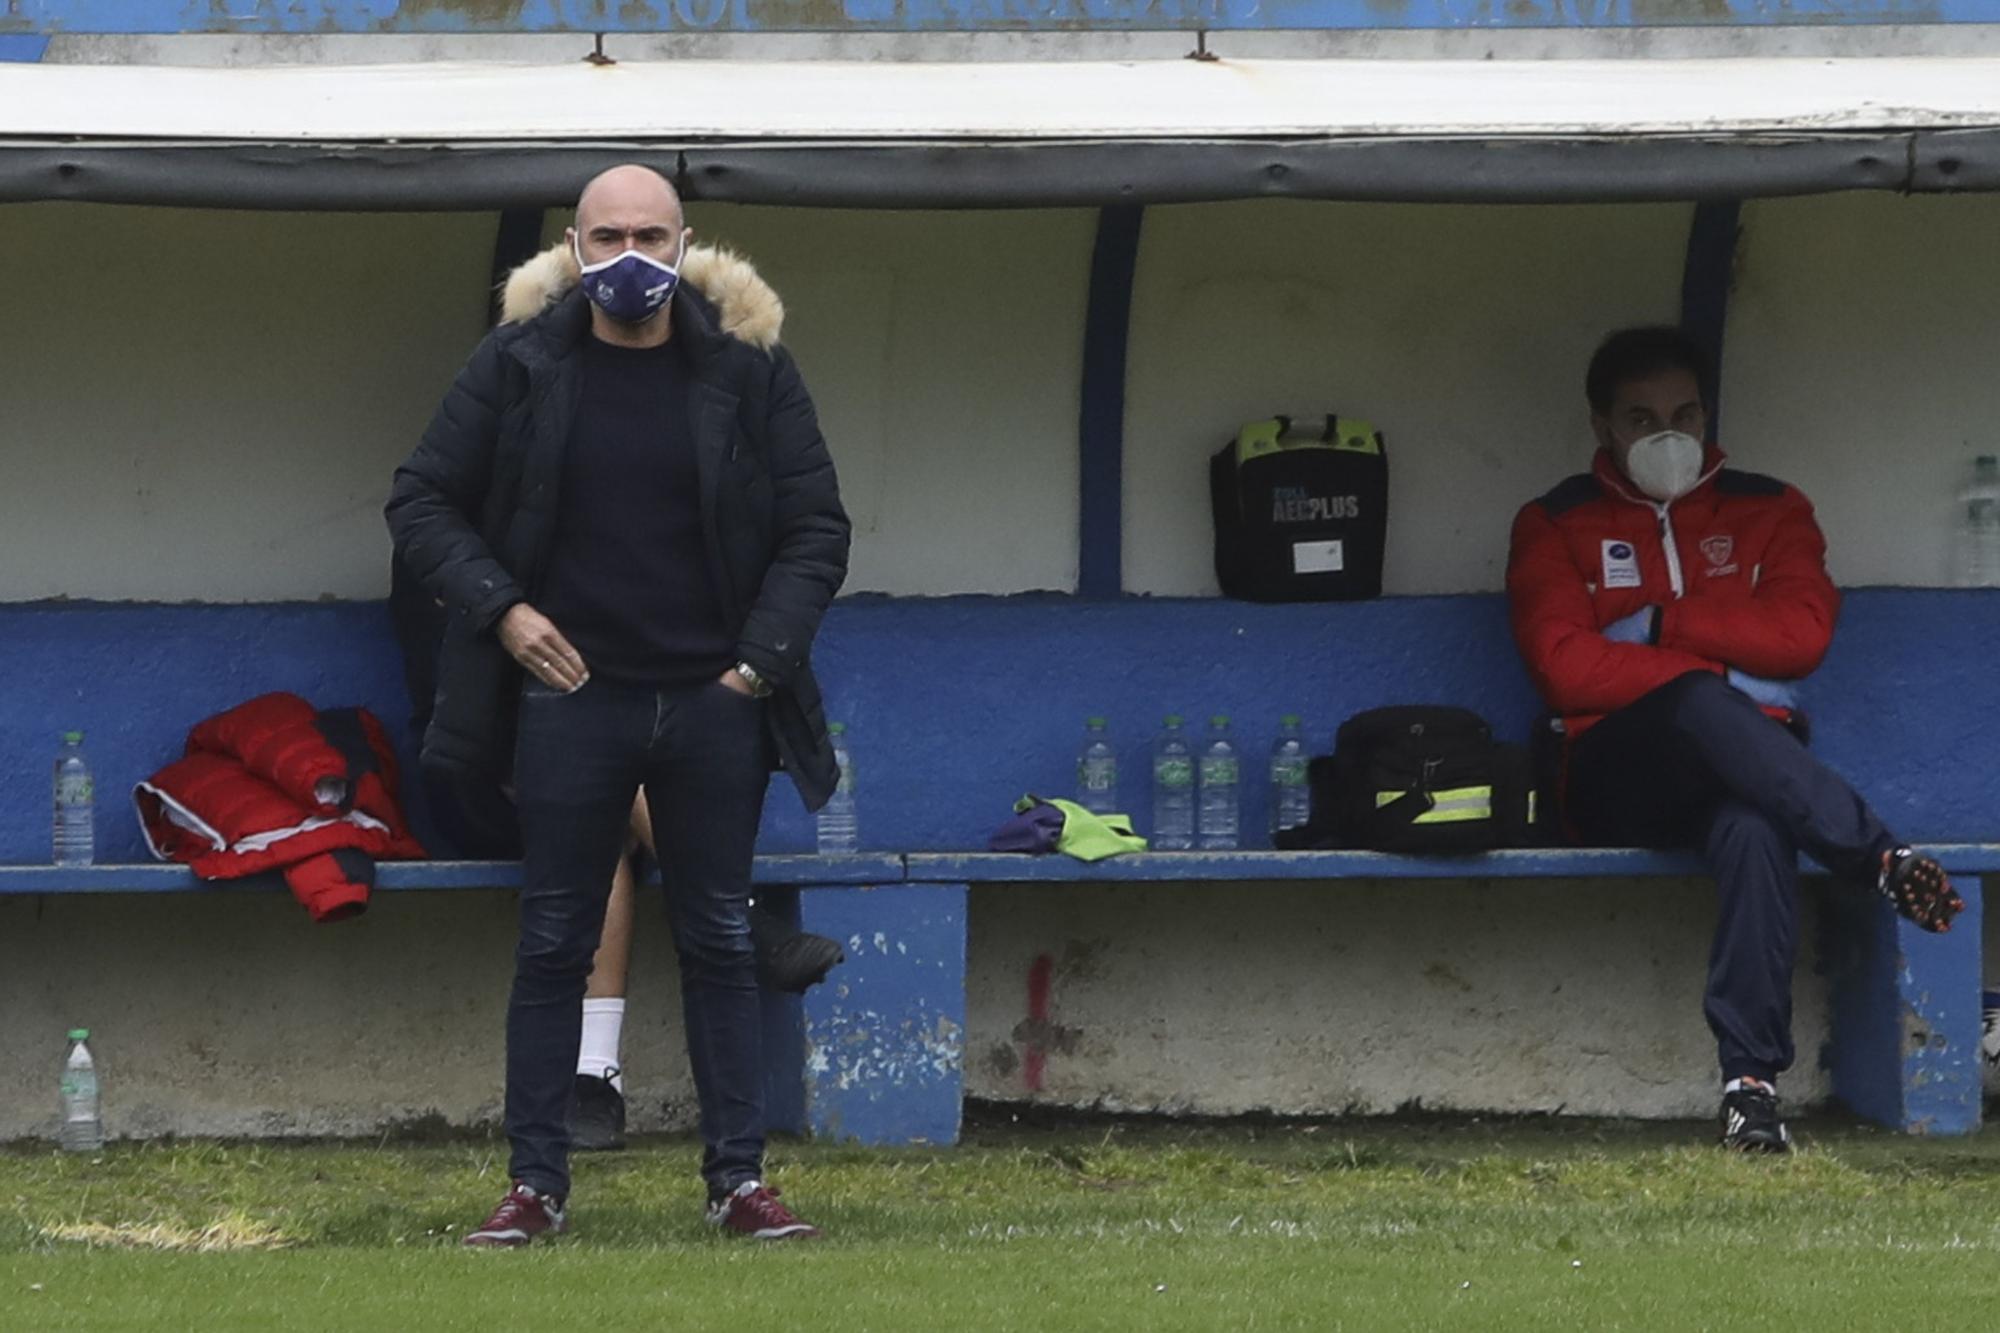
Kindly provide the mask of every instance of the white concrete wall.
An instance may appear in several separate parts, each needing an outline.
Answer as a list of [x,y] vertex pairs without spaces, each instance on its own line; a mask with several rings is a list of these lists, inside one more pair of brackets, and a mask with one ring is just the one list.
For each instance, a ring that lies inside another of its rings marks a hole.
[[1372,420],[1388,439],[1392,500],[1384,590],[1392,594],[1492,590],[1502,584],[1509,527],[1517,507],[1587,462],[1592,446],[1581,390],[1585,362],[1607,328],[1676,318],[1689,207],[1676,206],[1492,208],[1254,202],[1148,210],[1137,268],[1127,394],[1124,536],[1126,582],[1134,592],[1215,594],[1207,459],[1246,422],[1279,413],[1348,415]]
[[[80,1024],[92,1028],[107,1130],[115,1138],[169,1134],[360,1135],[418,1119],[461,1125],[497,1122],[503,1095],[505,1004],[511,976],[516,911],[513,893],[459,893],[388,895],[363,918],[317,927],[283,894],[222,894],[187,897],[0,899],[0,1141],[54,1133],[64,1032]],[[625,1034],[629,1108],[635,1129],[683,1128],[695,1123],[694,1096],[681,1038],[679,993],[666,926],[655,901],[639,920]]]
[[1805,199],[1758,201],[1746,207],[1727,337],[1721,437],[1739,466],[1772,473],[1801,486],[1814,501],[1829,542],[1829,568],[1841,583],[1930,585],[1951,582],[1952,497],[1979,453],[2000,453],[2000,277],[2000,195],[1920,198],[1854,193]]
[[[1701,1013],[1715,893],[1707,881],[1582,882],[1472,881],[1449,884],[1356,881],[1334,885],[1236,884],[1212,893],[1180,886],[996,887],[972,895],[967,1091],[989,1098],[1179,1114],[1388,1112],[1413,1102],[1427,1109],[1680,1117],[1713,1115],[1718,1079],[1714,1044]],[[1812,1102],[1829,1092],[1817,1059],[1828,1029],[1828,982],[1815,973],[1817,894],[1808,894],[1794,988],[1797,1067],[1783,1082],[1787,1098]],[[1028,1021],[1028,971],[1042,954],[1054,962],[1047,1026]],[[1031,1039],[1046,1052],[1043,1092],[1031,1097],[1022,1074]]]
[[1078,515],[1076,445],[1082,338],[1095,213],[1088,210],[954,213],[793,210],[697,204],[689,212],[699,236],[728,244],[753,258],[787,302],[786,341],[797,355],[821,416],[855,532],[847,591],[922,595],[1074,589],[1077,575]]
[[[87,245],[96,265],[21,264],[9,307],[64,313],[0,326],[0,364],[45,392],[10,396],[0,447],[30,458],[23,484],[0,495],[0,596],[248,597],[378,595],[383,544],[369,492],[411,438],[479,324],[463,293],[482,278],[492,219],[279,217],[0,207],[0,246],[27,256]],[[1140,261],[1130,384],[1126,565],[1134,592],[1212,593],[1201,457],[1247,415],[1332,402],[1384,426],[1396,461],[1388,589],[1427,592],[1496,588],[1507,515],[1589,452],[1575,385],[1592,340],[1608,325],[1675,313],[1686,207],[1472,209],[1243,202],[1150,211]],[[1087,212],[942,216],[714,208],[695,209],[705,232],[738,240],[778,278],[792,306],[791,337],[821,402],[859,526],[852,591],[924,593],[1068,587],[1074,579],[1074,406],[1091,219]],[[2000,201],[1853,195],[1752,204],[1730,331],[1726,441],[1740,463],[1797,481],[1819,504],[1837,577],[1850,584],[1944,582],[1951,493],[1969,457],[1997,445],[1984,426],[2000,265],[1986,244]],[[1433,59],[1954,54],[2000,49],[2000,26],[1800,27],[1221,34],[1223,54]],[[683,34],[611,37],[618,58],[935,60],[1175,58],[1189,40],[1177,34]],[[584,36],[326,36],[59,37],[49,61],[226,64],[577,58]],[[268,448],[275,421],[306,457],[305,514],[241,513],[206,477],[264,496],[297,478]],[[86,474],[104,515],[145,560],[38,505],[34,497],[82,486]],[[272,314],[298,240],[312,252],[315,319]],[[48,451],[47,440],[104,439],[92,456]],[[104,395],[106,357],[122,361],[129,393]],[[153,469],[167,439],[178,468]]]
[[[1714,1109],[1714,1052],[1699,1010],[1714,896],[1705,882],[1232,885],[1219,893],[1184,885],[991,887],[972,895],[966,1089],[977,1097],[1116,1109],[1203,1113],[1389,1111],[1414,1101],[1429,1109],[1705,1117]],[[283,895],[0,900],[0,1142],[53,1132],[63,1031],[88,1023],[103,1070],[107,1127],[114,1136],[364,1134],[415,1119],[482,1125],[498,1119],[514,919],[511,893],[389,894],[360,920],[315,927]],[[655,901],[640,916],[623,1050],[634,1128],[689,1127],[693,1115],[671,948]],[[1796,981],[1798,1068],[1785,1082],[1788,1098],[1814,1101],[1828,1090],[1817,1056],[1827,1032],[1827,981],[1816,973],[1817,892],[1808,895]],[[1028,1025],[1028,970],[1045,953],[1055,962],[1048,1027]],[[1021,1071],[1031,1037],[1048,1052],[1044,1090],[1031,1098]]]
[[[380,514],[392,471],[414,445],[457,369],[481,335],[495,221],[490,215],[294,215],[36,205],[0,208],[0,250],[27,258],[12,276],[0,347],[9,385],[0,443],[11,473],[0,493],[0,601],[50,597],[211,601],[378,597],[387,591],[388,540]],[[1077,381],[1093,214],[1077,211],[932,215],[713,208],[691,214],[705,237],[730,242],[758,262],[788,302],[787,335],[814,391],[858,533],[849,590],[914,594],[1068,589],[1075,585]]]
[[[0,596],[224,600],[380,596],[388,547],[378,513],[389,479],[479,332],[494,220],[489,215],[313,216],[36,205],[0,208],[0,245],[16,255],[90,254],[91,262],[19,264],[0,341],[11,389],[0,432],[11,484],[0,490]],[[1275,410],[1340,410],[1374,419],[1391,441],[1393,516],[1386,584],[1394,594],[1497,589],[1515,507],[1588,459],[1580,368],[1603,329],[1676,312],[1685,206],[1490,209],[1265,202],[1150,209],[1139,253],[1128,386],[1125,528],[1127,587],[1145,593],[1211,594],[1205,459],[1243,420]],[[788,335],[818,400],[858,530],[850,591],[926,594],[1072,588],[1077,564],[1075,430],[1085,288],[1094,220],[1087,211],[925,214],[695,206],[696,227],[751,254],[788,300]],[[2000,267],[1982,241],[2000,220],[2000,199],[1848,195],[1750,205],[1727,347],[1724,439],[1738,463],[1796,481],[1818,504],[1842,583],[1946,582],[1952,491],[1973,454],[2000,447],[1992,427]]]
[[[1491,208],[1245,203],[1148,211],[1138,264],[1128,394],[1124,551],[1128,588],[1149,593],[1214,594],[1205,460],[1243,421],[1277,412],[1341,412],[1372,419],[1389,437],[1392,501],[1384,590],[1392,594],[1495,590],[1502,584],[1508,527],[1518,506],[1587,462],[1593,447],[1581,390],[1583,367],[1602,332],[1625,323],[1676,319],[1689,208],[1668,206]],[[2000,355],[2000,255],[1989,242],[2000,226],[2000,196],[1910,198],[1856,193],[1748,204],[1724,351],[1722,441],[1736,466],[1772,473],[1803,488],[1816,505],[1841,584],[1935,585],[1949,583],[1953,498],[1977,454],[2000,452],[2000,382],[1989,370]]]
[[0,601],[52,597],[158,600],[262,600],[381,596],[387,589],[388,540],[381,513],[391,471],[409,451],[480,332],[495,222],[487,215],[316,215],[183,211],[45,204],[0,207],[0,250],[10,257],[0,349],[5,408],[0,414]]

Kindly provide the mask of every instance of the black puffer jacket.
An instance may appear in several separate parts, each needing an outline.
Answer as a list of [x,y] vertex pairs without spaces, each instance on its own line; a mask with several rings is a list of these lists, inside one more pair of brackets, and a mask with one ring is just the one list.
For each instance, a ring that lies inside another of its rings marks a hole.
[[[450,614],[439,661],[435,708],[422,745],[425,766],[492,781],[511,765],[514,711],[521,675],[493,633],[497,621],[515,602],[535,600],[550,560],[564,452],[576,409],[578,349],[590,323],[567,248],[557,246],[515,272],[507,287],[504,322],[475,349],[410,458],[397,471],[386,513],[398,556]],[[791,774],[809,810],[824,804],[838,778],[809,652],[822,617],[846,575],[850,528],[810,398],[791,357],[777,341],[783,306],[748,264],[724,251],[692,249],[671,316],[691,369],[702,517],[715,587],[738,638],[737,654],[772,682],[776,691],[767,713],[779,763]]]

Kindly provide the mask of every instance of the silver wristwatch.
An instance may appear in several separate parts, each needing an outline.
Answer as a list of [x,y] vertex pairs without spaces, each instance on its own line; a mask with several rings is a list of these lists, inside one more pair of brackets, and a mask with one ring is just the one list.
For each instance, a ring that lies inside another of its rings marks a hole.
[[756,669],[746,662],[739,661],[734,665],[733,669],[749,687],[753,697],[764,698],[772,693],[773,687]]

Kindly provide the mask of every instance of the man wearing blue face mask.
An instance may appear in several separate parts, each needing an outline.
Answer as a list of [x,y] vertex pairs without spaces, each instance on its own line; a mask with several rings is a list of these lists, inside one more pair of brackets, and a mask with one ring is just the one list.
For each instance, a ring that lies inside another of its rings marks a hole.
[[512,1188],[466,1244],[511,1247],[566,1228],[569,1187],[567,1110],[577,1063],[582,999],[636,794],[645,792],[681,970],[686,1039],[699,1102],[710,1222],[762,1240],[817,1236],[761,1182],[764,1134],[761,1014],[750,928],[750,868],[769,772],[784,766],[810,809],[825,803],[838,777],[808,654],[820,621],[845,575],[850,529],[809,396],[778,336],[783,306],[747,263],[724,252],[694,248],[674,189],[651,169],[627,165],[599,175],[585,189],[566,240],[517,270],[507,282],[502,325],[475,350],[410,459],[398,470],[387,514],[400,559],[452,615],[438,661],[438,692],[421,755],[426,766],[512,781],[525,865],[516,968],[508,1014],[506,1119]]
[[1774,1080],[1792,1063],[1791,975],[1796,949],[1797,855],[1803,851],[1835,874],[1872,885],[1920,927],[1942,932],[1963,904],[1936,862],[1897,840],[1847,782],[1810,755],[1799,689],[1830,645],[1840,598],[1824,568],[1825,544],[1805,496],[1779,480],[1730,469],[1708,436],[1707,358],[1683,332],[1640,327],[1611,334],[1592,358],[1585,383],[1598,450],[1591,473],[1570,478],[1522,509],[1514,525],[1507,580],[1516,644],[1564,735],[1560,795],[1564,824],[1576,838],[1597,844],[1700,848],[1714,867],[1722,907],[1710,959],[1704,1011],[1717,1040],[1723,1085],[1721,1141],[1736,1149],[1784,1152],[1790,1140],[1778,1110]]

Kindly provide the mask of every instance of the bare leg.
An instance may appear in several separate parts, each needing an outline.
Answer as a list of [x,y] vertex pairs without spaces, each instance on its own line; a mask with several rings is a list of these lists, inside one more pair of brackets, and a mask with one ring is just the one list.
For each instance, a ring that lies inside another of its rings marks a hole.
[[631,833],[637,844],[651,854],[656,855],[654,833],[646,794],[642,789],[636,797],[632,813]]
[[[631,845],[628,839],[627,855],[622,857],[614,874],[603,930],[586,993],[586,999],[624,998],[627,989],[635,908],[636,879],[630,855]],[[642,791],[636,797],[631,816],[631,837],[650,852],[653,838],[645,795]]]

